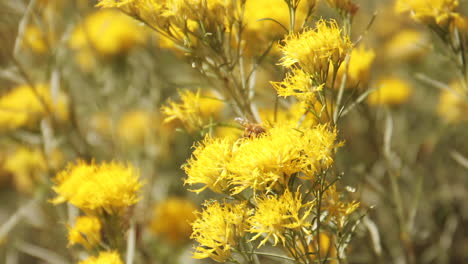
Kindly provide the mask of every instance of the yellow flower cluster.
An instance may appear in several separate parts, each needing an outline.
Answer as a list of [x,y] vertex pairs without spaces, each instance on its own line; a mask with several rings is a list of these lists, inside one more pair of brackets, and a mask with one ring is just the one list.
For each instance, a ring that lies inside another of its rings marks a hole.
[[156,116],[150,112],[141,110],[133,110],[126,113],[119,119],[117,133],[120,139],[124,142],[131,145],[143,144],[148,141],[151,137],[151,133],[155,133]]
[[250,227],[249,232],[256,234],[252,239],[252,241],[263,235],[265,235],[259,246],[263,245],[272,237],[274,241],[273,245],[276,245],[280,240],[285,247],[286,237],[285,239],[286,229],[293,230],[310,227],[310,218],[314,203],[312,202],[303,203],[302,196],[299,190],[293,194],[288,189],[280,196],[270,195],[257,199],[257,207],[253,216],[249,218]]
[[49,114],[49,110],[58,120],[66,120],[68,117],[68,101],[66,96],[62,93],[53,94],[50,90],[49,86],[45,84],[39,84],[32,87],[25,85],[21,85],[14,88],[12,90],[0,97],[0,130],[8,131],[20,128],[28,125],[33,124]]
[[208,124],[208,122],[218,116],[224,105],[223,101],[207,94],[206,96],[202,95],[200,91],[194,92],[187,90],[179,91],[181,102],[179,103],[169,100],[166,106],[163,106],[161,110],[167,116],[163,122],[170,122],[176,120],[180,121],[188,132],[192,132],[203,129],[204,125]]
[[395,10],[399,13],[411,13],[411,17],[415,20],[423,23],[432,24],[436,24],[440,26],[445,26],[452,23],[454,20],[455,24],[462,23],[463,18],[457,13],[455,11],[459,4],[458,0],[398,0],[395,6]]
[[386,78],[388,79],[383,79],[377,82],[376,87],[377,89],[368,96],[367,101],[369,105],[397,105],[405,103],[409,98],[412,92],[412,88],[410,84],[406,81],[401,79],[395,78]]
[[55,180],[56,184],[53,188],[58,195],[52,202],[56,204],[66,202],[68,202],[86,212],[95,212],[99,213],[104,212],[111,214],[121,214],[125,208],[135,204],[139,201],[138,192],[142,186],[136,169],[130,165],[124,165],[114,162],[97,165],[93,163],[90,164],[80,161],[75,164],[71,164],[64,170],[58,174]]
[[84,22],[74,30],[68,43],[72,49],[77,51],[77,61],[84,69],[88,70],[94,68],[94,59],[95,55],[107,58],[127,53],[134,47],[145,42],[147,34],[144,28],[138,22],[116,10],[103,10],[94,13],[85,18]]
[[468,96],[464,95],[462,87],[459,82],[455,82],[450,85],[451,90],[444,90],[440,95],[437,110],[438,115],[443,118],[450,123],[460,121],[467,121],[468,117],[466,114],[468,110]]
[[341,30],[335,20],[326,21],[320,19],[316,24],[316,28],[307,30],[298,34],[291,34],[284,40],[284,44],[281,48],[283,55],[279,64],[287,68],[299,67],[307,73],[312,75],[318,84],[325,83],[330,65],[337,69],[344,60],[347,54],[352,49],[352,44],[348,36],[342,36]]
[[156,204],[154,208],[153,217],[149,228],[157,235],[161,236],[167,241],[173,244],[180,244],[189,240],[191,232],[191,227],[189,223],[193,222],[196,218],[194,213],[197,209],[195,205],[192,201],[185,199],[173,197]]
[[101,242],[101,224],[99,218],[95,216],[81,216],[75,219],[75,223],[73,227],[68,227],[68,235],[69,245],[71,246],[77,244],[82,244],[85,248],[90,249],[97,245]]
[[200,192],[207,188],[219,193],[228,191],[232,194],[237,194],[249,188],[255,191],[272,191],[277,185],[285,186],[293,174],[300,173],[299,177],[306,179],[314,179],[315,173],[332,165],[334,149],[340,144],[336,144],[336,130],[331,131],[327,126],[318,126],[312,129],[299,130],[293,127],[279,125],[270,129],[263,135],[252,138],[247,138],[237,141],[226,139],[212,139],[207,137],[196,149],[184,169],[188,176],[184,183],[189,185],[202,184],[204,186],[194,191]]
[[293,68],[291,72],[287,73],[284,80],[280,82],[270,82],[276,90],[279,96],[286,97],[290,96],[294,96],[302,102],[314,102],[315,100],[316,92],[321,91],[323,88],[324,84],[314,85],[312,75],[309,74],[298,68]]
[[324,194],[324,208],[322,208],[328,212],[328,218],[331,218],[331,221],[334,222],[339,229],[343,228],[346,222],[347,217],[359,208],[360,203],[356,201],[348,202],[344,202],[340,194],[336,189],[336,184],[332,184],[327,190]]
[[[367,49],[363,46],[358,47],[353,49],[351,53],[350,58],[348,69],[348,82],[346,87],[354,87],[359,84],[363,86],[369,81],[370,75],[371,67],[375,58],[375,54],[373,50]],[[338,78],[342,78],[342,74],[346,67],[340,67],[338,74]]]
[[240,203],[236,204],[230,203],[220,203],[216,201],[209,201],[205,203],[205,209],[198,213],[198,219],[192,223],[193,232],[191,238],[201,245],[195,247],[195,251],[193,257],[197,259],[201,259],[209,257],[218,262],[225,262],[231,255],[231,251],[237,244],[239,240],[248,228],[247,221],[249,212],[245,203]]
[[104,251],[98,253],[100,254],[96,257],[89,257],[88,259],[78,262],[78,264],[123,264],[123,263],[120,256],[118,252],[114,251]]
[[28,193],[32,192],[41,175],[46,172],[48,168],[46,161],[42,152],[38,149],[32,149],[25,147],[19,147],[14,150],[14,152],[8,154],[7,158],[2,165],[2,169],[11,174],[12,174],[13,183],[18,191]]

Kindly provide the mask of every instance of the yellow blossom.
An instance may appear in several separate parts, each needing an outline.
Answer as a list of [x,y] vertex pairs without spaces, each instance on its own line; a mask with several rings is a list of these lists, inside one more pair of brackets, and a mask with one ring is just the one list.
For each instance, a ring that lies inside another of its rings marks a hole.
[[45,54],[48,50],[48,44],[47,39],[44,33],[37,26],[33,25],[28,25],[25,30],[24,35],[24,40],[23,38],[24,43],[23,45],[29,48],[36,53],[41,54]]
[[193,232],[191,236],[199,245],[195,246],[195,251],[193,257],[197,259],[210,258],[218,262],[225,262],[231,255],[232,249],[236,247],[240,238],[242,238],[245,232],[248,228],[247,220],[249,212],[245,203],[234,204],[232,203],[220,203],[216,201],[209,201],[205,203],[205,209],[198,213],[198,218],[192,224]]
[[99,218],[92,216],[81,216],[76,218],[75,223],[73,227],[68,227],[68,235],[69,245],[81,244],[89,250],[90,249],[97,245],[101,242],[101,224]]
[[313,75],[318,83],[325,83],[330,65],[339,66],[344,60],[348,51],[352,48],[352,44],[348,36],[342,36],[341,30],[335,20],[326,21],[321,20],[316,23],[316,28],[307,30],[298,34],[291,34],[284,40],[284,44],[281,48],[283,55],[280,64],[285,67],[290,68],[295,65],[300,67],[307,73]]
[[[310,128],[317,125],[316,117],[307,109],[309,108],[307,102],[300,101],[292,104],[289,108],[283,109],[278,109],[275,111],[275,109],[260,109],[260,116],[264,123],[266,127],[273,127],[277,124],[286,124],[291,127],[296,127],[299,123],[299,127],[304,128]],[[275,114],[276,112],[276,122],[275,119]]]
[[104,57],[110,57],[126,53],[136,46],[143,43],[146,39],[147,34],[144,29],[138,22],[116,10],[103,10],[94,13],[87,17],[82,24],[77,27],[73,32],[69,41],[70,47],[77,51],[77,57],[78,61],[83,68],[89,70],[93,65],[93,56],[100,55]]
[[189,200],[181,198],[172,197],[155,205],[153,217],[149,228],[157,235],[161,236],[165,239],[173,244],[179,244],[188,241],[192,230],[190,224],[195,220],[195,216],[194,212],[197,208],[193,202]]
[[64,170],[58,173],[55,180],[56,184],[52,189],[59,195],[51,201],[55,204],[67,202],[85,211],[99,213],[104,211],[111,214],[122,213],[125,208],[137,203],[140,199],[138,193],[143,184],[139,180],[138,171],[131,165],[124,165],[116,162],[104,163],[97,165],[93,163],[89,164],[79,160],[76,164],[71,164]]
[[38,182],[40,178],[41,174],[47,172],[48,167],[45,159],[43,154],[40,149],[32,149],[25,147],[18,147],[11,153],[7,157],[3,164],[3,169],[8,172],[12,174],[13,178],[13,183],[18,191],[23,192],[29,193],[33,191],[35,186]]
[[68,101],[66,96],[62,93],[52,94],[48,85],[44,84],[38,84],[32,88],[27,85],[21,85],[14,88],[12,90],[0,97],[0,130],[12,130],[34,123],[47,115],[50,110],[59,120],[66,120],[68,117]]
[[184,166],[184,170],[188,177],[185,181],[185,184],[193,185],[196,184],[203,184],[204,186],[193,191],[198,193],[208,188],[215,192],[220,193],[224,192],[228,187],[228,178],[227,164],[232,156],[233,138],[212,138],[206,137],[201,143],[197,144],[191,158],[187,161],[187,165]]
[[384,49],[386,54],[389,59],[394,60],[411,60],[420,57],[425,54],[428,50],[427,41],[428,43],[428,37],[423,33],[419,31],[406,29],[401,31],[396,34],[385,44]]
[[96,257],[92,256],[85,260],[78,262],[78,264],[123,264],[123,263],[119,254],[117,251],[103,251],[98,253],[100,254]]
[[166,106],[161,107],[162,112],[167,116],[164,120],[164,122],[170,122],[174,120],[179,120],[189,132],[200,130],[212,119],[218,116],[223,106],[223,102],[220,100],[208,94],[204,97],[198,89],[196,93],[188,90],[179,91],[181,102],[179,103],[169,100]]
[[151,133],[155,133],[155,129],[154,125],[156,120],[155,116],[151,113],[147,111],[139,110],[135,110],[124,113],[120,119],[118,123],[117,136],[126,143],[133,145],[143,144],[147,141],[151,135]]
[[[371,49],[367,49],[362,45],[352,50],[348,67],[348,82],[347,87],[354,87],[359,84],[361,86],[365,86],[369,80],[370,77],[371,67],[375,58],[375,52]],[[345,68],[343,64],[340,70]],[[338,75],[340,81],[340,72]]]
[[283,186],[287,185],[290,177],[295,173],[303,172],[300,177],[307,179],[314,179],[315,174],[322,168],[327,168],[331,166],[333,162],[332,154],[337,144],[335,143],[336,135],[336,131],[329,131],[326,126],[318,126],[312,129],[306,128],[299,130],[294,127],[290,127],[283,125],[279,125],[270,129],[262,136],[251,139],[247,139],[235,146],[232,154],[232,158],[229,163],[230,182],[233,187],[232,192],[235,194],[239,193],[248,188],[252,188],[255,191],[270,190],[274,189],[275,185]]
[[284,246],[286,241],[285,234],[288,229],[299,230],[304,230],[311,225],[309,217],[313,208],[313,202],[309,202],[303,203],[301,194],[299,190],[293,194],[288,189],[280,196],[272,195],[268,195],[262,198],[257,199],[257,207],[253,216],[249,217],[249,223],[251,227],[248,231],[256,235],[251,239],[254,240],[263,235],[265,236],[259,245],[259,247],[263,245],[271,238],[273,238],[273,245],[276,245],[280,240]]
[[381,79],[376,85],[377,90],[376,90],[369,95],[367,102],[371,105],[377,105],[381,104],[388,105],[396,105],[404,103],[408,100],[411,94],[412,88],[408,82],[404,80],[396,78]]
[[356,201],[348,202],[344,202],[340,194],[336,189],[336,184],[333,184],[328,188],[323,197],[323,204],[324,210],[328,211],[328,218],[332,220],[337,226],[338,228],[342,229],[346,223],[348,216],[358,209],[360,205],[360,203]]
[[467,121],[468,117],[466,114],[468,110],[468,99],[467,95],[463,94],[463,89],[459,82],[453,82],[450,86],[451,90],[443,90],[440,95],[438,104],[437,108],[437,112],[439,116],[443,118],[448,122]]
[[459,6],[458,0],[397,0],[395,7],[396,12],[401,13],[411,13],[411,17],[415,20],[424,23],[429,23],[427,24],[435,23],[441,26],[446,26],[448,22],[454,19],[455,14],[456,16],[455,9]]
[[302,70],[297,68],[293,68],[291,72],[286,75],[285,79],[281,82],[270,82],[277,91],[278,95],[283,97],[294,96],[299,100],[304,102],[313,103],[316,101],[316,92],[323,90],[323,84],[318,85],[314,85],[313,80],[313,76],[307,73]]

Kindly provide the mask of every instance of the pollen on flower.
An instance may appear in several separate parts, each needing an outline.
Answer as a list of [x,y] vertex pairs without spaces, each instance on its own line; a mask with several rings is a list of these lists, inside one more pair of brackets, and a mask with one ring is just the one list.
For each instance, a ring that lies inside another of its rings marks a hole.
[[94,216],[81,216],[75,219],[75,223],[73,227],[68,227],[68,235],[69,245],[81,244],[88,249],[92,248],[101,242],[101,223],[98,217]]
[[205,208],[198,213],[198,217],[192,224],[193,232],[191,236],[199,245],[195,246],[195,251],[193,257],[197,259],[210,258],[218,262],[225,262],[231,255],[232,248],[235,248],[239,240],[244,234],[248,228],[247,220],[249,213],[246,203],[220,203],[216,201],[209,201],[204,204]]
[[106,212],[112,214],[118,214],[123,212],[123,209],[135,204],[139,201],[139,191],[142,186],[137,169],[130,165],[124,165],[116,162],[104,163],[97,165],[93,163],[89,164],[79,160],[76,164],[71,164],[64,170],[58,173],[55,179],[56,184],[53,188],[57,195],[57,197],[51,201],[56,204],[67,202],[85,211],[96,212]]

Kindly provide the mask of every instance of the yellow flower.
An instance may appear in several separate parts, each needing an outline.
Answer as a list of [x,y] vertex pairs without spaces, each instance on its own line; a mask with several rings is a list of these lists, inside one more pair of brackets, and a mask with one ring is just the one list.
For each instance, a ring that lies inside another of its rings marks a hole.
[[59,195],[51,201],[55,204],[68,202],[85,211],[99,213],[104,211],[110,214],[121,214],[125,208],[137,203],[140,199],[138,193],[143,184],[139,180],[138,172],[133,166],[120,164],[115,162],[96,164],[87,164],[82,161],[80,161],[75,164],[71,164],[64,170],[58,173],[55,180],[56,184],[52,189]]
[[155,205],[153,216],[150,226],[151,231],[158,235],[160,235],[165,239],[173,244],[180,244],[188,241],[192,230],[190,225],[195,219],[194,211],[197,209],[194,203],[189,200],[180,198],[172,197]]
[[78,52],[77,57],[79,63],[84,69],[88,69],[92,68],[94,55],[100,55],[104,57],[110,57],[126,53],[136,46],[145,42],[147,34],[144,29],[138,22],[116,10],[103,10],[92,14],[86,18],[83,23],[76,28],[73,32],[69,42],[70,47]]
[[253,216],[249,217],[249,223],[251,227],[248,231],[257,235],[252,238],[253,241],[264,234],[264,238],[259,245],[259,248],[266,243],[270,238],[273,238],[273,245],[276,245],[280,240],[285,245],[286,240],[285,235],[286,231],[290,229],[297,230],[304,229],[310,226],[310,221],[309,217],[313,208],[313,202],[309,202],[303,203],[301,194],[299,190],[293,194],[288,189],[280,196],[270,195],[257,199],[257,207]]
[[279,124],[286,124],[287,126],[294,127],[298,126],[299,123],[301,128],[309,128],[313,127],[317,125],[317,121],[315,116],[306,109],[308,109],[307,102],[300,101],[292,104],[289,108],[283,109],[278,109],[276,112],[276,123],[275,120],[275,109],[260,109],[260,115],[261,119],[266,127],[273,127]]
[[389,59],[394,60],[401,60],[406,59],[411,60],[420,57],[425,54],[428,50],[427,42],[429,37],[421,32],[414,30],[410,30],[406,29],[408,30],[403,30],[394,35],[385,45],[384,48],[386,54]]
[[316,100],[316,92],[323,90],[323,84],[318,85],[314,85],[313,80],[313,76],[307,73],[302,70],[297,68],[293,68],[291,72],[287,73],[285,79],[281,82],[270,82],[277,91],[278,95],[283,97],[294,96],[300,101],[310,103],[314,103]]
[[78,262],[78,264],[123,264],[123,263],[120,256],[118,252],[114,251],[101,251],[97,257],[89,257],[88,259]]
[[360,205],[360,203],[356,201],[348,202],[344,202],[340,194],[336,189],[336,185],[334,184],[328,188],[323,197],[323,206],[324,210],[328,211],[328,218],[336,224],[338,228],[342,229],[346,223],[348,216],[350,215],[358,209]]
[[24,43],[23,45],[29,48],[36,53],[41,54],[43,54],[47,52],[49,47],[48,48],[48,43],[45,35],[44,34],[37,26],[33,25],[28,25],[25,30],[24,35],[24,40],[23,38]]
[[195,247],[195,251],[193,257],[197,259],[210,258],[218,262],[225,262],[231,256],[231,250],[237,246],[239,240],[248,228],[247,221],[249,211],[245,203],[236,204],[228,203],[221,204],[216,201],[209,201],[204,203],[205,209],[198,213],[198,218],[192,224],[193,232],[191,236],[199,245]]
[[232,193],[237,194],[248,188],[252,188],[255,191],[272,190],[277,184],[280,186],[286,186],[292,174],[302,172],[301,177],[307,179],[313,179],[316,173],[322,168],[327,168],[331,166],[333,162],[332,154],[335,147],[336,131],[329,131],[326,126],[318,126],[312,129],[305,129],[299,130],[294,127],[290,127],[285,125],[279,125],[270,129],[262,136],[242,141],[239,145],[234,148],[228,169],[230,173],[229,176],[231,185],[234,186]]
[[443,118],[448,122],[467,121],[468,117],[466,114],[468,111],[468,96],[463,94],[463,90],[461,86],[458,82],[454,82],[450,85],[452,90],[443,90],[440,95],[437,110],[438,115]]
[[[365,86],[369,80],[370,77],[371,67],[375,57],[374,51],[370,49],[366,49],[363,45],[358,47],[352,50],[348,68],[348,82],[347,87],[354,87],[359,84],[361,86]],[[344,65],[339,68],[344,70]],[[340,78],[341,77],[339,73]]]
[[458,0],[397,0],[395,7],[396,12],[401,13],[411,13],[411,17],[415,20],[424,23],[430,24],[435,23],[441,26],[446,26],[448,22],[449,22],[455,18],[456,14],[454,11],[458,6]]
[[68,227],[68,235],[69,245],[81,244],[89,250],[90,249],[97,245],[101,242],[101,224],[99,218],[92,216],[81,216],[76,218],[75,223],[73,227]]
[[43,175],[48,169],[46,161],[43,154],[40,149],[32,149],[25,147],[21,146],[14,150],[14,152],[9,154],[3,164],[3,169],[13,175],[13,182],[17,190],[21,192],[29,193],[33,191],[35,186],[38,182],[42,173]]
[[352,48],[352,44],[348,36],[343,36],[335,20],[331,20],[327,22],[325,20],[321,20],[316,23],[316,28],[307,30],[298,34],[291,34],[284,40],[284,44],[281,48],[283,56],[279,64],[285,67],[290,68],[296,65],[300,67],[307,73],[313,75],[318,83],[325,83],[330,64],[334,66],[339,66],[344,60],[348,51]]
[[214,97],[210,93],[203,97],[198,89],[196,93],[188,90],[184,90],[179,92],[181,103],[177,103],[171,100],[169,100],[167,105],[161,108],[162,112],[167,116],[164,120],[164,122],[170,122],[174,120],[179,120],[189,132],[200,130],[212,119],[217,117],[220,113],[224,104],[221,100]]
[[187,165],[183,167],[187,176],[188,176],[184,183],[190,185],[199,184],[203,184],[204,186],[193,191],[198,193],[208,188],[217,193],[222,193],[229,187],[228,178],[227,164],[231,157],[233,144],[234,142],[232,138],[212,138],[206,137],[201,143],[197,144],[191,158],[187,161]]
[[120,139],[129,144],[134,145],[143,144],[149,140],[151,133],[155,133],[155,129],[154,125],[156,120],[155,116],[151,113],[146,111],[138,110],[134,110],[126,113],[122,116],[118,123],[118,128],[117,133]]
[[412,88],[408,82],[404,80],[395,78],[384,79],[379,81],[376,86],[377,90],[371,93],[368,98],[367,102],[371,105],[377,105],[381,104],[388,105],[396,105],[405,103],[410,97]]
[[14,88],[12,90],[0,97],[0,130],[13,130],[36,122],[47,115],[49,110],[60,120],[66,120],[68,117],[68,100],[64,93],[52,94],[47,84],[39,84],[34,86],[35,92],[29,85],[21,85]]

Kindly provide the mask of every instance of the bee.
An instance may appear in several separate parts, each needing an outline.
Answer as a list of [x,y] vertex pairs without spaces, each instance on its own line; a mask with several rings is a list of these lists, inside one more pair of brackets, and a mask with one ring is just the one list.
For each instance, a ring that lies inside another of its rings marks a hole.
[[249,138],[253,138],[258,136],[266,132],[265,128],[264,128],[259,124],[254,123],[250,122],[246,119],[244,118],[238,117],[234,119],[237,122],[242,126],[244,127],[244,132],[243,137]]

